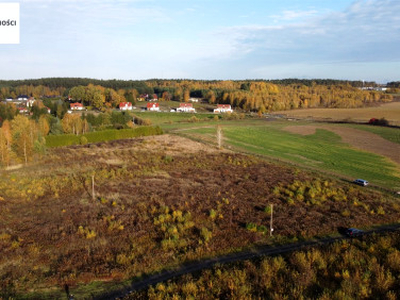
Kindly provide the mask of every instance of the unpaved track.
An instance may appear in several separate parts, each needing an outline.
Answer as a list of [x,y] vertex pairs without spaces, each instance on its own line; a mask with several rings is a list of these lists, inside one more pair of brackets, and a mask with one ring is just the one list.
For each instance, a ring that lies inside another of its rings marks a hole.
[[[278,255],[311,247],[326,245],[349,238],[345,236],[340,236],[336,237],[330,237],[318,240],[301,242],[299,243],[272,247],[270,246],[262,246],[253,250],[234,253],[202,261],[198,261],[183,265],[179,269],[164,271],[159,274],[148,277],[139,282],[135,282],[123,289],[92,298],[97,300],[118,299],[128,296],[131,292],[140,290],[152,285],[169,280],[175,277],[190,273],[192,273],[211,268],[218,264],[232,263],[234,262],[252,259],[263,256],[267,256]],[[383,226],[376,229],[364,233],[364,235],[369,235],[375,233],[393,232],[400,229],[400,224]]]
[[396,163],[400,165],[400,144],[394,143],[383,138],[378,135],[366,131],[345,127],[324,126],[306,125],[301,125],[299,126],[289,126],[285,128],[285,130],[294,133],[298,134],[307,135],[314,134],[317,129],[323,129],[331,131],[339,135],[342,139],[342,141],[356,148],[384,156],[390,159]]

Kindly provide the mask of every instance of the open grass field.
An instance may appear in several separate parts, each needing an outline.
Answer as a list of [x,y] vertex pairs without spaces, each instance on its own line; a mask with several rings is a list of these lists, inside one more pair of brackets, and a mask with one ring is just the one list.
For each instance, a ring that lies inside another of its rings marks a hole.
[[[400,180],[399,163],[385,157],[344,142],[341,136],[331,131],[346,126],[324,125],[324,129],[317,129],[310,127],[315,133],[306,135],[288,132],[285,128],[300,126],[304,131],[304,124],[310,125],[309,123],[277,122],[261,122],[257,125],[235,124],[222,126],[226,147],[230,146],[245,151],[294,163],[298,165],[336,174],[349,180],[357,178],[365,178],[375,185],[387,188],[395,191],[400,190]],[[179,133],[184,135],[198,138],[216,144],[216,127],[198,127],[192,129],[180,130]],[[394,156],[398,155],[398,144],[393,144],[393,149],[389,141],[388,151]],[[393,139],[397,133],[397,128],[390,131],[384,131],[384,136]],[[371,136],[367,136],[367,141],[373,143]],[[376,139],[381,137],[376,135]]]
[[286,111],[275,112],[272,114],[282,114],[286,115],[290,117],[299,118],[328,119],[335,120],[350,120],[360,122],[368,122],[372,118],[384,118],[388,120],[391,125],[395,125],[400,126],[400,102],[393,102],[391,103],[386,103],[375,107],[357,108],[346,109],[342,108],[338,109],[330,108],[323,108],[301,109]]
[[156,112],[149,112],[145,111],[147,112],[134,112],[134,114],[141,118],[151,120],[152,124],[161,126],[180,122],[188,122],[189,119],[195,117],[201,120],[208,121],[212,120],[215,116],[212,114],[198,114],[188,113],[184,113]]

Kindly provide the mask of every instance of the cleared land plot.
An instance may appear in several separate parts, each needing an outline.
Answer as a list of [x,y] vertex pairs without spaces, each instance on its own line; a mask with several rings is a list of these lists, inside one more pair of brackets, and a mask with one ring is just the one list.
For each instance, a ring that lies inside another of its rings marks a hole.
[[273,114],[283,114],[289,117],[302,118],[327,119],[338,120],[350,120],[362,122],[368,122],[372,118],[384,118],[388,120],[391,125],[400,125],[400,102],[393,102],[391,103],[381,104],[380,106],[374,107],[361,108],[343,109],[325,108],[299,109],[287,111],[274,112]]
[[[368,187],[364,188],[338,181],[246,155],[220,151],[212,147],[179,137],[157,136],[51,149],[45,161],[3,173],[0,183],[0,298],[61,299],[65,297],[64,284],[69,284],[71,292],[79,299],[93,298],[92,292],[102,293],[110,288],[97,282],[119,282],[180,265],[186,262],[203,259],[236,251],[252,245],[292,241],[302,237],[322,236],[336,232],[339,226],[369,227],[375,224],[396,222],[400,216],[400,209],[397,199]],[[268,235],[270,204],[274,204],[274,238]],[[330,131],[318,131],[336,140],[337,136]],[[95,198],[91,193],[93,174],[95,179]],[[48,293],[26,296],[31,291]]]

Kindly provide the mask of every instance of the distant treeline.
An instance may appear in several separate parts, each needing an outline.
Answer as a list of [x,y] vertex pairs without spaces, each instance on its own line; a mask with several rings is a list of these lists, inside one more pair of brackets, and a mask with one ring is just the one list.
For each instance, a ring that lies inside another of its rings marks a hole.
[[[195,80],[179,79],[167,80],[161,79],[139,80],[118,80],[116,79],[108,80],[85,78],[76,78],[62,77],[58,78],[53,78],[28,79],[20,80],[0,80],[0,87],[15,87],[25,85],[39,86],[40,85],[55,89],[61,87],[68,89],[80,85],[85,86],[90,84],[102,86],[106,88],[119,89],[130,89],[134,88],[139,90],[148,88],[147,82],[158,82],[173,81],[178,83],[187,81],[203,83],[207,84],[221,82],[221,80]],[[305,79],[287,78],[289,79],[266,80],[262,79],[246,80],[240,80],[234,82],[268,82],[281,85],[299,84],[300,85],[311,86],[312,84],[325,85],[350,85],[354,87],[371,86],[378,86],[378,84],[374,82],[352,81],[346,80],[324,79]],[[399,88],[400,82],[393,82],[389,84],[396,84]]]
[[395,81],[397,82],[391,82],[387,83],[387,87],[392,88],[400,88],[400,81]]
[[128,80],[104,80],[85,78],[42,78],[40,79],[9,80],[0,80],[0,88],[6,87],[11,88],[15,88],[21,86],[34,86],[32,87],[42,86],[50,88],[52,90],[59,88],[64,88],[66,91],[76,86],[86,86],[90,84],[97,85],[107,88],[111,88],[115,90],[122,89],[135,89],[141,92],[145,92],[148,88],[145,81]]
[[[0,100],[9,97],[14,98],[21,94],[36,97],[69,97],[75,101],[79,101],[85,105],[101,110],[118,107],[121,102],[134,102],[153,98],[152,94],[156,94],[159,101],[175,101],[188,102],[193,97],[206,99],[210,104],[229,104],[244,111],[256,111],[262,113],[268,111],[284,110],[298,108],[318,107],[349,108],[366,106],[375,102],[391,102],[393,98],[391,94],[370,90],[360,90],[361,86],[377,86],[376,82],[349,81],[326,79],[316,79],[312,80],[300,79],[265,80],[242,80],[238,81],[224,80],[185,80],[181,79],[173,80],[155,79],[143,81],[109,80],[102,80],[83,78],[45,78],[41,79],[6,81],[0,81]],[[47,106],[55,113],[49,102]]]

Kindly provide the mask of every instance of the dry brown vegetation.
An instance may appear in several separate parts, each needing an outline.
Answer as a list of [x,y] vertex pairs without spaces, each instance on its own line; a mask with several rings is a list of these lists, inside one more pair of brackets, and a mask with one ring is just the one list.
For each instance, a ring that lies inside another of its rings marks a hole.
[[143,291],[133,293],[123,299],[249,299],[392,299],[398,299],[400,295],[400,236],[398,232],[381,236],[364,237],[362,240],[342,241],[321,249],[316,248],[292,253],[284,256],[270,257],[215,267],[211,270],[204,270],[199,274],[189,274],[167,282],[160,283]]
[[[368,226],[373,224],[396,222],[400,219],[400,207],[393,198],[373,190],[350,185],[291,168],[270,163],[248,156],[221,151],[178,137],[161,136],[53,149],[42,163],[10,171],[3,171],[0,186],[0,298],[52,286],[60,288],[66,283],[72,285],[99,280],[111,281],[131,278],[193,260],[228,252],[254,244],[334,233],[341,226]],[[271,239],[263,229],[270,221],[269,204],[274,204],[275,236]],[[95,198],[92,194],[91,179],[95,175]],[[251,230],[250,222],[261,230]]]

